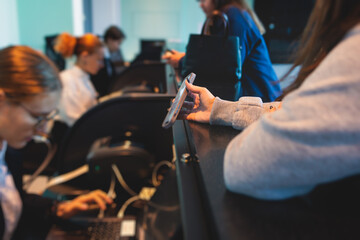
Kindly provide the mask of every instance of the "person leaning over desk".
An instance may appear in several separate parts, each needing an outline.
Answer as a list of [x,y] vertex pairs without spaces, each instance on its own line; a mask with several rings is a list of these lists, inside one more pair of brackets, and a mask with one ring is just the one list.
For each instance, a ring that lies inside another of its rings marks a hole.
[[89,209],[89,204],[94,203],[104,210],[107,204],[113,202],[105,193],[99,190],[81,196],[71,201],[58,203],[40,196],[25,193],[22,188],[21,162],[16,159],[9,160],[6,154],[8,145],[16,149],[24,147],[32,138],[35,134],[42,131],[46,122],[56,114],[56,108],[60,98],[62,88],[57,68],[50,60],[38,52],[26,46],[15,46],[0,50],[0,204],[0,238],[6,240],[13,238],[18,240],[22,233],[21,226],[38,226],[33,224],[40,224],[38,220],[48,221],[57,217],[62,218],[68,218],[81,211]]
[[292,69],[298,66],[302,67],[296,79],[285,91],[281,102],[264,103],[258,97],[242,97],[236,102],[224,101],[213,96],[207,89],[187,84],[190,95],[194,98],[194,102],[186,102],[179,118],[202,122],[208,122],[213,125],[225,125],[244,130],[228,144],[224,158],[224,175],[226,187],[231,191],[263,199],[284,199],[308,193],[317,185],[360,173],[360,57],[360,0],[317,0],[303,35],[297,58]]
[[[207,17],[210,17],[214,10],[219,10],[223,12],[227,15],[229,23],[229,36],[239,36],[241,57],[242,75],[241,80],[242,96],[256,96],[262,98],[263,101],[273,101],[281,95],[281,91],[277,76],[274,71],[269,55],[264,38],[262,36],[265,30],[262,24],[261,24],[254,11],[250,8],[245,0],[200,0],[200,5]],[[180,61],[186,54],[172,50],[174,54],[166,54],[162,57],[170,64],[174,67],[178,67]]]
[[54,49],[65,58],[71,57],[72,55],[76,55],[76,63],[72,68],[62,71],[60,75],[64,90],[62,93],[59,109],[60,113],[60,120],[64,122],[71,127],[78,118],[89,109],[97,104],[98,93],[91,82],[90,78],[90,74],[96,74],[103,66],[104,51],[102,43],[98,37],[89,33],[77,38],[67,33],[63,33],[57,37]]

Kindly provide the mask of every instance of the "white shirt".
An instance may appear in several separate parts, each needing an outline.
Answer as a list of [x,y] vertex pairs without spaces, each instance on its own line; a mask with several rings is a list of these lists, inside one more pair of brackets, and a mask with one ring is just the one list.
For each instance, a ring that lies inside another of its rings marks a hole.
[[4,140],[2,146],[0,150],[0,200],[5,222],[4,233],[3,239],[6,240],[10,239],[18,223],[19,219],[21,215],[22,207],[22,202],[19,193],[16,188],[11,174],[8,170],[5,160],[5,153],[7,148],[7,144]]
[[89,74],[85,72],[76,65],[71,68],[60,73],[60,77],[63,85],[63,89],[59,109],[60,120],[64,121],[66,123],[71,127],[77,119],[84,113],[89,109],[97,104],[97,98],[98,94],[90,80]]

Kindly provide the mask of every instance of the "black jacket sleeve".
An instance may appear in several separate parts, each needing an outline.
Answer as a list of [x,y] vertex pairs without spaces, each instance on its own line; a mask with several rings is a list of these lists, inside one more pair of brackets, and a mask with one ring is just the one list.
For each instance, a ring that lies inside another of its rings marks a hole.
[[[53,218],[52,213],[52,209],[56,201],[38,195],[32,194],[28,194],[23,191],[22,184],[22,177],[23,173],[22,166],[22,153],[8,146],[8,148],[5,156],[6,162],[11,173],[14,179],[15,184],[20,194],[21,198],[23,202],[23,209],[21,217],[16,231],[13,239],[23,239],[25,235],[31,233],[31,235],[35,235],[44,234],[44,230],[49,228],[52,222]],[[0,235],[2,229],[0,225]],[[3,222],[3,217],[1,216]]]

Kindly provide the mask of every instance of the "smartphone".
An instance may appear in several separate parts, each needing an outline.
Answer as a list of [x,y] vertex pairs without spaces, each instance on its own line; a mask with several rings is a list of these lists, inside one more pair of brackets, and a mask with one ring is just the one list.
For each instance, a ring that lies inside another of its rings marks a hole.
[[187,95],[186,84],[185,86],[185,81],[188,81],[191,85],[194,82],[196,75],[195,73],[191,73],[187,76],[186,76],[182,83],[172,104],[169,111],[166,116],[162,124],[162,127],[167,129],[173,125],[180,111],[184,101]]

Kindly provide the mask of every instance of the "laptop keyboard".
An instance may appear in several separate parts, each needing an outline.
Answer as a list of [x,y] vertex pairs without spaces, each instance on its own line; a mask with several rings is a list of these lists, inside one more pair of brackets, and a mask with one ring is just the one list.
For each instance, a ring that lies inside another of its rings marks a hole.
[[87,229],[87,233],[91,240],[109,239],[120,240],[121,220],[121,218],[104,218],[100,219],[97,219],[90,222]]

